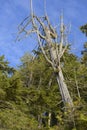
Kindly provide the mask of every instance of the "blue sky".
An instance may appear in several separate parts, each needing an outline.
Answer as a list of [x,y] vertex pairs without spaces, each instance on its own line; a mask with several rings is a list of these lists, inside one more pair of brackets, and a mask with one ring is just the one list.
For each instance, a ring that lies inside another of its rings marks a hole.
[[[36,44],[37,44],[33,37],[27,38],[19,42],[14,43],[17,33],[17,28],[21,21],[30,14],[30,4],[29,0],[0,0],[0,55],[2,55],[4,54],[6,58],[10,63],[10,65],[16,67],[16,65],[19,65],[20,61],[20,57],[22,57],[23,56],[25,52],[32,52],[33,48],[35,48]],[[47,11],[48,15],[49,16],[51,21],[54,26],[59,25],[59,19],[61,11],[62,9],[64,13],[65,24],[71,24],[71,29],[70,40],[72,44],[72,51],[78,55],[79,56],[83,46],[83,43],[87,40],[85,36],[86,35],[83,35],[79,29],[80,26],[86,24],[87,22],[86,9],[87,11],[87,0],[46,0]],[[37,15],[43,15],[44,11],[44,5],[43,7],[44,1],[45,0],[33,0],[34,11],[35,11]]]

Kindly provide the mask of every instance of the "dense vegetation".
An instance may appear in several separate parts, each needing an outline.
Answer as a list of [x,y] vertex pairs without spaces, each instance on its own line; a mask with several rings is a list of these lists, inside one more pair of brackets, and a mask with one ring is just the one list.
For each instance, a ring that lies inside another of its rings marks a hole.
[[[85,43],[84,48],[84,50],[82,50],[82,55],[81,59],[78,59],[78,57],[70,52],[70,50],[67,50],[61,61],[62,65],[63,73],[64,73],[65,81],[67,84],[74,103],[74,110],[72,114],[70,115],[66,112],[64,111],[64,107],[61,98],[58,86],[56,82],[55,75],[52,68],[48,62],[46,61],[41,52],[40,49],[36,50],[34,50],[34,58],[31,54],[27,53],[21,58],[21,64],[18,69],[15,69],[10,67],[8,62],[6,61],[4,56],[0,56],[0,130],[39,130],[37,129],[44,130],[76,130],[87,130],[87,91],[86,93],[87,87],[87,43]],[[73,123],[71,120],[72,116],[73,118]]]

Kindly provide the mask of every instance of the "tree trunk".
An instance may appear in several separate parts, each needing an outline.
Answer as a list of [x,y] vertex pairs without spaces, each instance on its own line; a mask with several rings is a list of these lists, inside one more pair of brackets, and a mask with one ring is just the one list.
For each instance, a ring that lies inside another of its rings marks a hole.
[[51,125],[51,112],[49,112],[48,119],[48,127],[52,126]]
[[60,91],[64,105],[65,107],[67,104],[67,107],[72,108],[73,108],[73,104],[72,99],[69,93],[66,83],[65,83],[63,74],[61,68],[59,66],[59,70],[58,74],[56,74],[57,81],[59,86]]
[[38,124],[39,122],[38,128],[41,128],[42,126],[42,120],[41,115],[38,115]]

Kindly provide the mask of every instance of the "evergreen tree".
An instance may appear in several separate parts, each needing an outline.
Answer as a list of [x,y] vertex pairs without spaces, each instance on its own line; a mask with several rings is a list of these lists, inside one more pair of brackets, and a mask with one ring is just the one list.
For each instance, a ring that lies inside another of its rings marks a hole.
[[86,34],[87,37],[87,24],[86,24],[82,26],[81,25],[80,29],[82,32]]

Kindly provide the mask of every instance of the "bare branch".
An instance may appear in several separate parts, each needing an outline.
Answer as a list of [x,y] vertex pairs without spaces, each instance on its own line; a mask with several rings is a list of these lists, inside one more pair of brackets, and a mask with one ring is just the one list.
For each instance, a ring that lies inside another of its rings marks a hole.
[[66,45],[60,54],[60,58],[61,58],[67,49],[68,45]]
[[44,23],[40,20],[41,19],[36,16],[34,16],[41,26],[42,26],[45,32],[45,27]]
[[46,37],[44,36],[40,33],[39,34],[40,38],[46,40]]
[[47,16],[46,7],[46,0],[44,0],[44,8],[45,16]]
[[26,20],[30,19],[30,16],[27,17],[21,22],[19,26],[23,25]]
[[79,88],[77,78],[75,68],[74,70],[75,82],[76,86],[79,99],[81,99]]
[[61,34],[60,39],[60,45],[59,50],[61,54],[63,46],[64,40],[64,29],[63,16],[63,12],[60,17],[60,36]]
[[57,34],[55,30],[56,29],[51,26],[50,21],[47,15],[46,17],[46,21],[47,19],[48,26],[50,30],[51,35],[55,38],[57,38]]
[[38,31],[37,30],[38,41],[43,54],[46,60],[53,66],[53,62],[52,64],[51,60],[49,60],[44,49],[43,48],[42,43],[41,43]]

